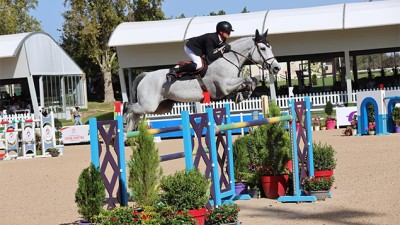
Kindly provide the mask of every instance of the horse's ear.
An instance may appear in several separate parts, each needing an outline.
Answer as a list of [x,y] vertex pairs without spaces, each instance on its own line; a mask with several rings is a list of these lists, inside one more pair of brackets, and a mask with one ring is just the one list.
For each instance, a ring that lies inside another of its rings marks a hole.
[[268,28],[265,33],[262,35],[266,38],[267,38],[268,32]]
[[258,29],[256,29],[255,36],[255,42],[258,42],[260,39],[260,35]]

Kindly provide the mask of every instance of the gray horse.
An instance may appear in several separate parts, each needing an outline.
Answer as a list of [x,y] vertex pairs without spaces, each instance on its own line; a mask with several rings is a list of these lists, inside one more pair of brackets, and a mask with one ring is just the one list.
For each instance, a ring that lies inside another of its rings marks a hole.
[[[245,37],[232,42],[231,45],[232,51],[224,54],[224,57],[217,60],[208,66],[208,70],[203,78],[204,83],[210,94],[211,100],[219,100],[231,93],[246,91],[246,98],[257,85],[259,78],[243,77],[240,76],[241,69],[244,63],[248,60],[260,65],[262,69],[267,69],[269,73],[276,74],[280,71],[280,66],[274,56],[271,46],[267,40],[267,31],[262,36],[257,29],[254,37]],[[139,74],[135,79],[133,83],[133,89],[130,94],[131,103],[125,103],[123,117],[126,124],[126,132],[136,129],[141,116],[145,114],[161,114],[171,112],[174,102],[200,102],[204,98],[202,90],[198,80],[185,76],[177,80],[173,79],[170,82],[165,76],[169,72],[168,68],[155,71]]]

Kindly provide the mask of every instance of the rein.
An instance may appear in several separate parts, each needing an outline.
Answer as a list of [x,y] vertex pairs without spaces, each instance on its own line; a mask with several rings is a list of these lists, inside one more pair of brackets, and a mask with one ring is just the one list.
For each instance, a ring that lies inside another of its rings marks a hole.
[[[268,66],[269,68],[271,64],[268,63],[268,60],[274,59],[276,57],[271,57],[267,59],[265,59],[263,55],[262,55],[260,50],[257,44],[257,49],[259,53],[263,60],[263,65],[261,66],[256,63],[252,58],[244,55],[234,50],[230,50],[235,54],[241,56],[247,60],[250,61],[258,67],[259,69],[263,69],[264,71],[264,64],[266,64],[268,70]],[[242,67],[240,67],[233,62],[228,59],[224,56],[223,57],[224,59],[233,65],[238,68],[240,74],[241,70],[242,72]]]

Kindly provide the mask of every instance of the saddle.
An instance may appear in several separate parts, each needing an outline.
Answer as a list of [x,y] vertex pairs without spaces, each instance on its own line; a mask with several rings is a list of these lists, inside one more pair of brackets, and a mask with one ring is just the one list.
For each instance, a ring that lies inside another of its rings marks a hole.
[[[193,72],[187,72],[185,71],[181,72],[177,72],[175,76],[175,79],[180,79],[183,75],[185,78],[188,77],[188,79],[196,78],[200,85],[201,89],[202,89],[204,98],[203,97],[202,103],[209,103],[210,101],[210,95],[202,79],[205,75],[207,71],[208,67],[208,66],[203,57],[202,60],[202,67],[199,69]],[[184,66],[192,63],[191,61],[185,62],[181,61],[178,63],[179,67],[183,67]]]

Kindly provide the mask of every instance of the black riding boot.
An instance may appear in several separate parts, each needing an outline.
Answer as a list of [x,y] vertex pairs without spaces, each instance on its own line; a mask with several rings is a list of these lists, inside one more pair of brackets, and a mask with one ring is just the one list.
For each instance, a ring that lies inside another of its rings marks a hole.
[[181,77],[176,75],[178,75],[184,72],[195,72],[196,70],[197,64],[192,62],[193,63],[186,64],[178,68],[171,68],[168,74],[169,75],[170,75],[177,77]]

